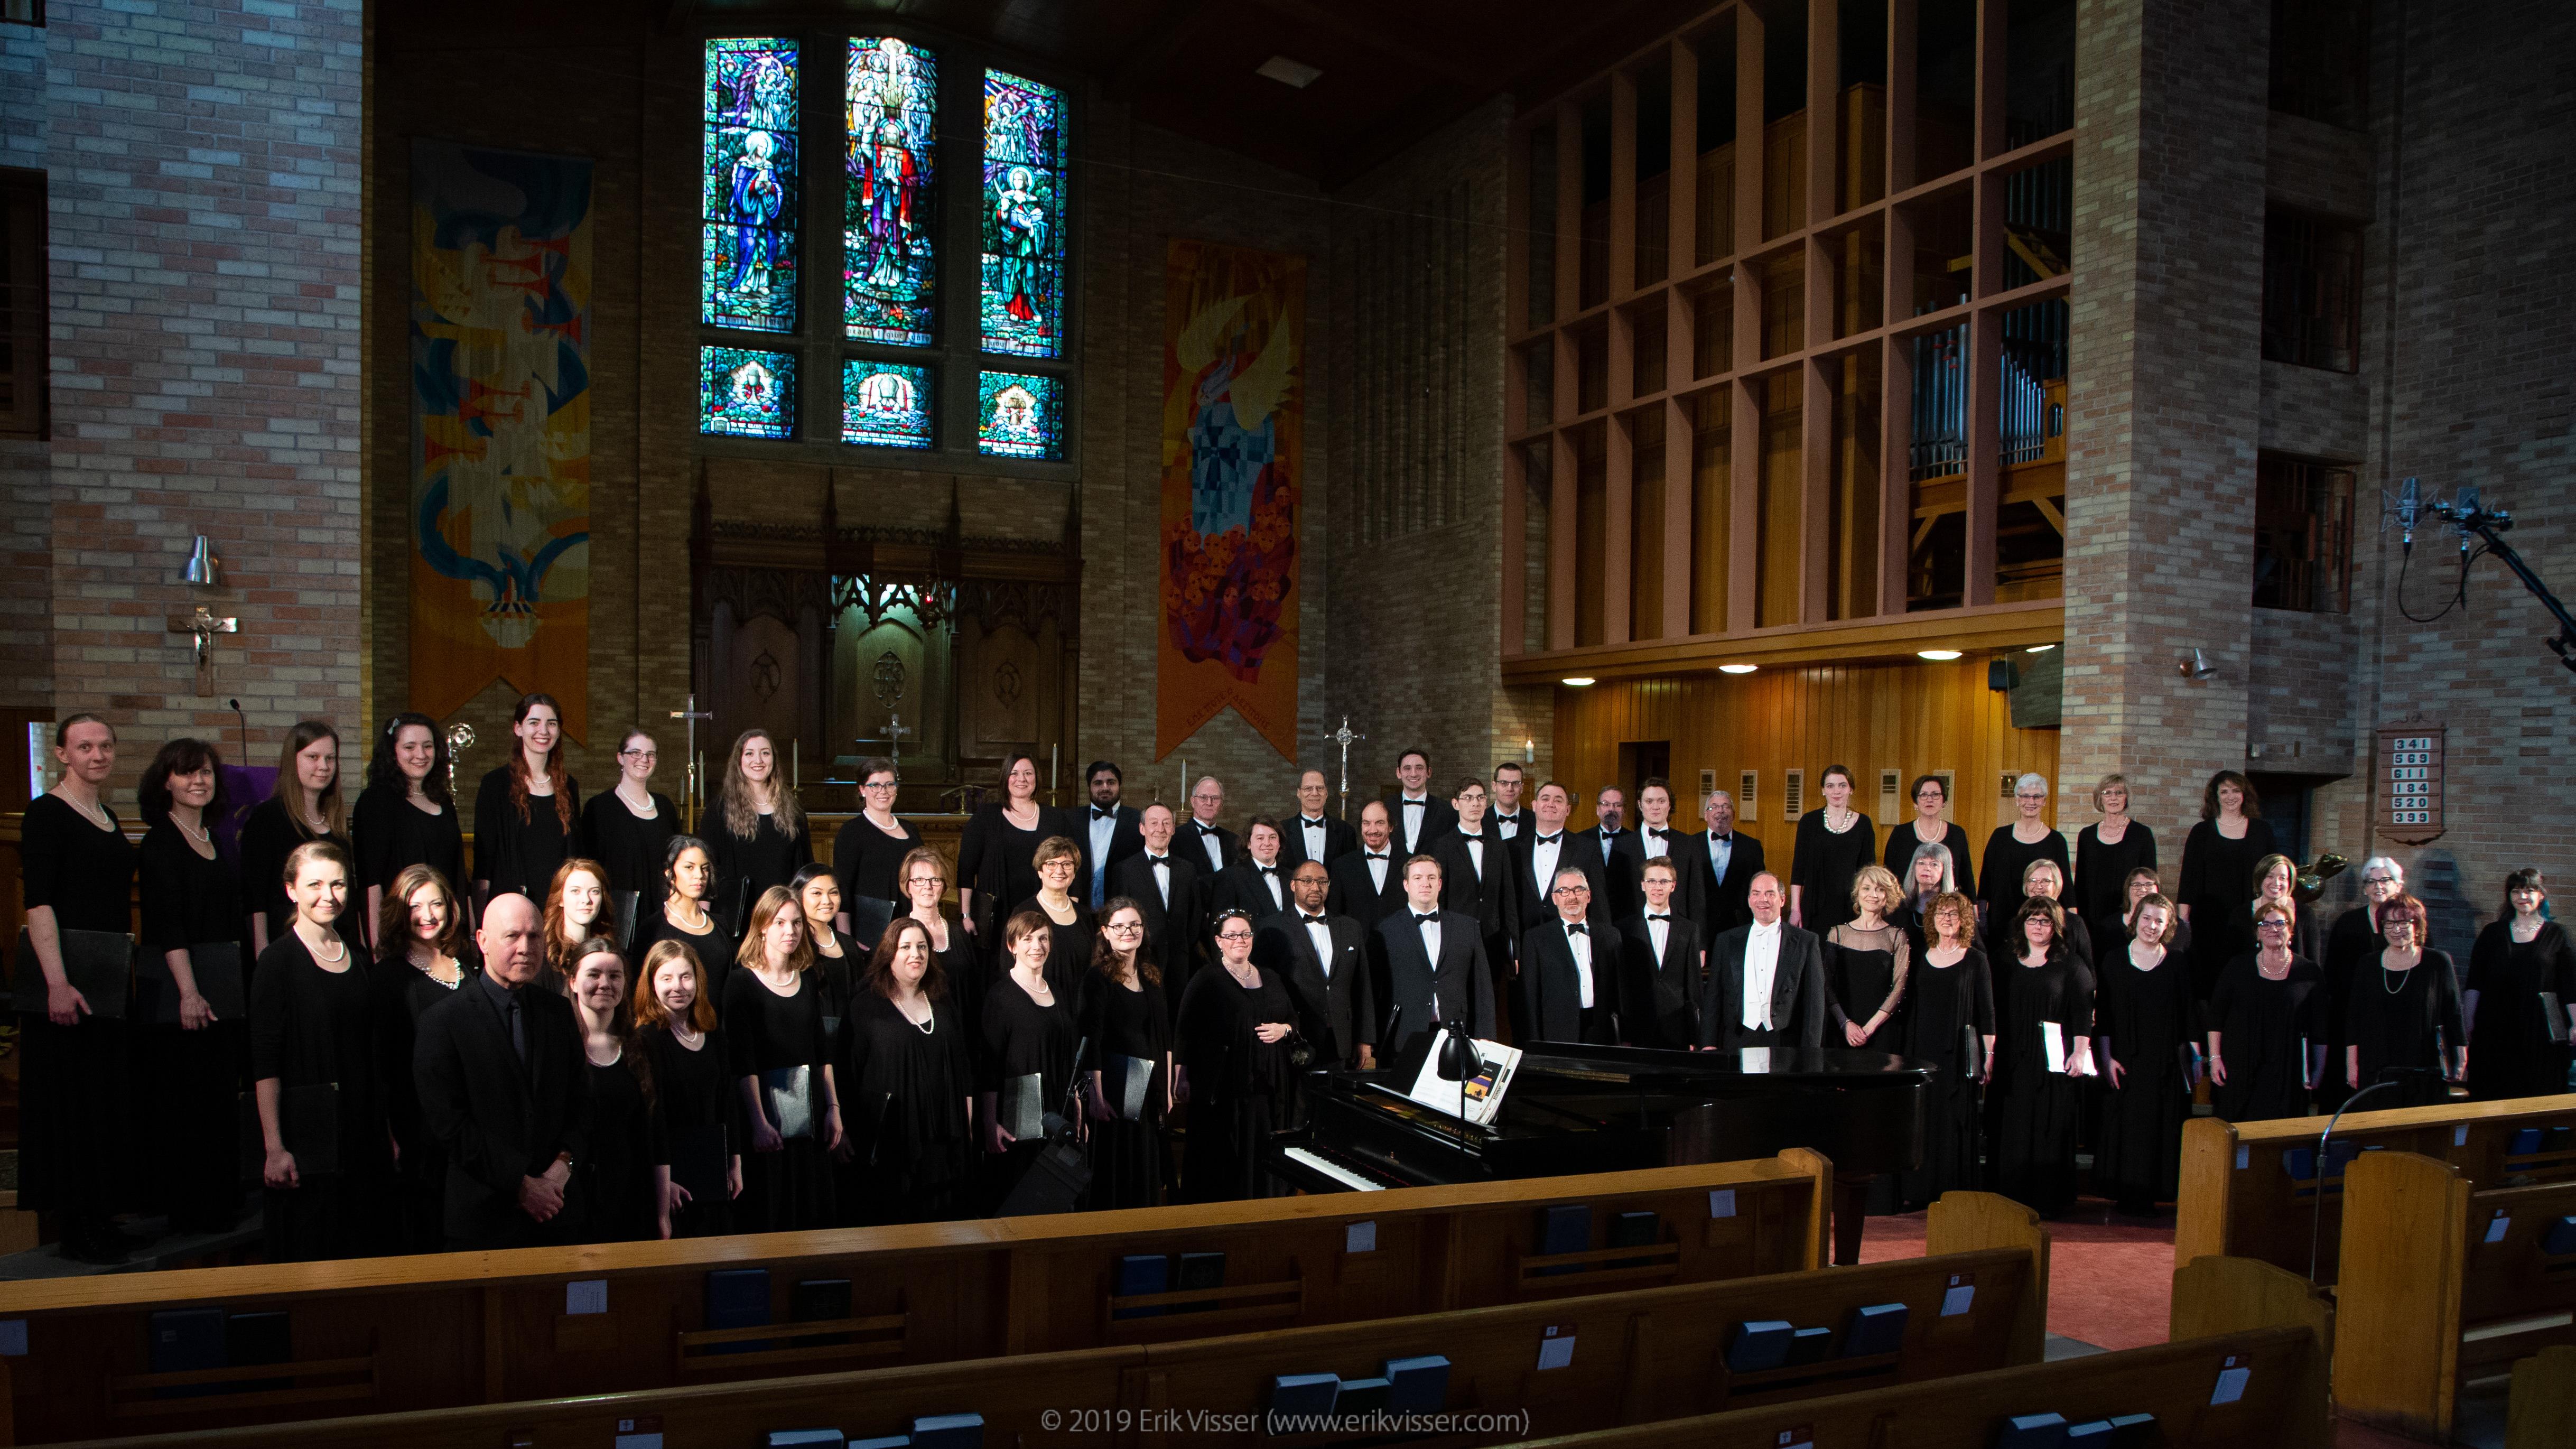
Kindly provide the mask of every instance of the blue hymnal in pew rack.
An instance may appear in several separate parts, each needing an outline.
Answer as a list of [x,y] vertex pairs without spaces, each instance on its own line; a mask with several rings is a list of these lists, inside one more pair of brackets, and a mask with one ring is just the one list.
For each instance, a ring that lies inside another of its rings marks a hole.
[[911,1441],[909,1435],[890,1435],[859,1439],[849,1439],[843,1449],[910,1449]]
[[2006,1420],[1997,1430],[1993,1449],[2057,1449],[2065,1443],[2068,1426],[2063,1416],[2056,1413],[2017,1416]]
[[2148,1449],[2153,1442],[2156,1419],[2152,1413],[2135,1413],[2113,1417],[2110,1421],[2111,1433],[2108,1449]]
[[[147,1350],[147,1371],[157,1374],[219,1369],[226,1366],[226,1313],[220,1308],[160,1310],[152,1313],[148,1321]],[[155,1389],[155,1398],[202,1397],[230,1392],[232,1385],[206,1384]]]
[[1860,1307],[1854,1310],[1843,1348],[1843,1357],[1864,1357],[1895,1353],[1901,1350],[1910,1312],[1909,1307],[1901,1302]]
[[2576,1254],[2576,1215],[2560,1217],[2545,1230],[2540,1248],[2544,1255],[2554,1257]]
[[1389,1380],[1383,1376],[1340,1381],[1335,1413],[1345,1415],[1364,1414],[1388,1408]]
[[[1124,1255],[1119,1261],[1114,1297],[1133,1297],[1164,1293],[1169,1286],[1170,1260],[1164,1255],[1156,1254]],[[1129,1319],[1160,1315],[1166,1311],[1162,1306],[1120,1307],[1112,1312],[1113,1319]]]
[[[771,1323],[770,1281],[767,1269],[748,1268],[709,1271],[704,1284],[705,1328],[715,1330],[762,1326]],[[738,1354],[765,1351],[772,1345],[766,1339],[708,1344],[704,1351],[709,1354]]]
[[766,1440],[767,1449],[846,1449],[847,1440],[839,1429],[811,1429],[775,1430],[769,1433]]
[[1388,1385],[1386,1408],[1392,1412],[1437,1413],[1445,1407],[1451,1362],[1443,1355],[1424,1355],[1387,1360],[1384,1365],[1384,1376]]
[[1786,1362],[1794,1330],[1792,1325],[1784,1320],[1741,1321],[1727,1351],[1726,1366],[1731,1373],[1752,1373],[1778,1368]]
[[912,1449],[982,1449],[984,1422],[979,1413],[957,1413],[916,1417],[912,1422],[910,1436]]
[[[1591,1208],[1582,1204],[1562,1204],[1539,1209],[1537,1215],[1537,1256],[1551,1256],[1583,1252],[1590,1246]],[[1562,1274],[1576,1271],[1572,1265],[1536,1269],[1540,1275]]]
[[1786,1361],[1789,1365],[1808,1365],[1823,1361],[1828,1355],[1832,1340],[1832,1329],[1818,1326],[1796,1329],[1792,1334]]
[[[1179,1255],[1175,1291],[1198,1291],[1218,1289],[1224,1287],[1226,1268],[1226,1255],[1222,1252],[1190,1252]],[[1215,1305],[1202,1303],[1175,1305],[1172,1312],[1203,1311]]]
[[1330,1373],[1274,1374],[1271,1383],[1267,1409],[1273,1415],[1328,1415],[1334,1412],[1339,1386],[1338,1376]]

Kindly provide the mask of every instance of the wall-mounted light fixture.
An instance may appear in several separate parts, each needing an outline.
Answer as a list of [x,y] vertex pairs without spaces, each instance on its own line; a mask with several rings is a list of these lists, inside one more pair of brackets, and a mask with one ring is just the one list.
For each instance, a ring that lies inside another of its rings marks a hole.
[[2209,661],[2204,650],[2200,648],[2192,648],[2177,663],[2177,673],[2188,680],[2200,680],[2214,677],[2218,671]]

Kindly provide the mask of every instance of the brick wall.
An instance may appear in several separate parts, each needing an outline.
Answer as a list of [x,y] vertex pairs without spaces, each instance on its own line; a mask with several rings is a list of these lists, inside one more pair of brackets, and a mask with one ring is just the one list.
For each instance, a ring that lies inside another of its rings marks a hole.
[[[238,696],[251,721],[251,763],[266,763],[283,724],[312,714],[355,725],[362,667],[357,631],[361,0],[124,1],[114,6],[56,5],[44,30],[0,27],[0,162],[49,173],[51,440],[0,450],[7,494],[0,643],[12,656],[11,704],[105,713],[128,740],[122,775],[130,782],[159,740],[188,730],[235,739],[222,699]],[[187,641],[164,627],[199,602],[242,621],[242,634],[218,641],[215,698],[198,699]],[[192,591],[177,581],[192,535],[208,535],[224,564],[224,588]]]

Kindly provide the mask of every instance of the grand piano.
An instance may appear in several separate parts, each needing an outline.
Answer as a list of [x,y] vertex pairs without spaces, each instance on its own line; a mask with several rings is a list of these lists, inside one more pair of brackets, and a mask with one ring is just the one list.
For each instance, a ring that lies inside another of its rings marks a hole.
[[1268,1168],[1283,1184],[1309,1192],[1361,1191],[1749,1159],[1803,1146],[1827,1156],[1841,1184],[1920,1165],[1932,1064],[1868,1050],[1771,1050],[1765,1056],[1550,1043],[1525,1051],[1492,1127],[1478,1127],[1406,1097],[1431,1040],[1422,1036],[1390,1069],[1318,1071],[1305,1080],[1304,1125],[1273,1139]]

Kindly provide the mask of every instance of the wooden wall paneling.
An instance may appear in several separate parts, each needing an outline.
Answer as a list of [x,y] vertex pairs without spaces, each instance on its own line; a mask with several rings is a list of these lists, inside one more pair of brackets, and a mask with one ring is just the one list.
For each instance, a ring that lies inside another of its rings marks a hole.
[[2007,41],[2009,9],[2014,0],[1978,0],[1975,96],[1976,161],[1984,162],[2008,150],[2006,135]]
[[[1621,303],[1634,292],[1636,173],[1636,84],[1626,69],[1613,69],[1609,76],[1610,146],[1607,341],[1607,399],[1614,408],[1634,395],[1634,313]],[[1604,423],[1606,455],[1606,506],[1603,530],[1602,608],[1604,644],[1627,643],[1635,633],[1632,581],[1632,517],[1637,504],[1633,462],[1633,438],[1615,415]]]
[[[1731,253],[1739,258],[1748,255],[1762,240],[1765,157],[1763,106],[1765,23],[1754,5],[1741,3],[1735,10],[1736,123],[1733,153],[1735,189],[1734,210],[1735,237]],[[1739,296],[1737,311],[1739,346],[1737,361],[1740,369],[1749,357],[1740,345],[1749,324],[1758,324],[1758,309],[1743,305],[1755,299]]]
[[[1670,85],[1670,155],[1667,217],[1670,240],[1667,278],[1677,280],[1692,270],[1695,255],[1699,181],[1698,112],[1699,56],[1697,46],[1688,38],[1676,37],[1669,47]],[[1675,385],[1691,376],[1687,352],[1678,344],[1685,330],[1677,326],[1667,333],[1671,359],[1666,374]]]
[[[1914,376],[1912,341],[1904,336],[1890,336],[1882,341],[1881,482],[1878,551],[1878,613],[1899,616],[1908,610],[1908,569],[1913,528],[1909,451],[1911,438]],[[1889,262],[1884,277],[1891,322],[1911,310],[1899,306],[1898,286],[1911,286],[1910,265],[1901,283],[1895,258],[1912,256],[1912,231],[1901,208],[1891,207],[1884,211]]]
[[[1560,431],[1552,434],[1548,532],[1549,564],[1547,572],[1549,648],[1568,649],[1576,643],[1578,572],[1578,467],[1574,437],[1570,432]],[[1560,343],[1560,360],[1570,355],[1571,348]]]
[[[1997,571],[1996,528],[2000,478],[1999,365],[2002,340],[2001,312],[1989,309],[1973,313],[1969,357],[1970,372],[1966,394],[1968,450],[1965,493],[1965,573],[1963,603],[1970,606],[1994,603]],[[1981,196],[1989,190],[2000,194],[2001,180],[1980,175],[1975,183]]]
[[1808,413],[1803,363],[1792,363],[1757,380],[1761,411],[1756,537],[1759,543],[1757,628],[1799,624],[1803,613],[1803,506],[1806,487],[1801,468],[1807,453],[1803,431]]
[[1525,445],[1512,442],[1502,450],[1503,474],[1500,609],[1500,650],[1506,656],[1521,654],[1544,642],[1527,638],[1527,538],[1528,516],[1524,500],[1528,484]]
[[[1890,0],[1888,39],[1886,191],[1891,198],[1915,185],[1917,168],[1912,141],[1916,98],[1917,0]],[[1890,319],[1905,315],[1909,309],[1890,309]],[[1911,254],[1891,252],[1891,257]],[[1891,288],[1895,285],[1891,266]]]
[[1723,382],[1693,395],[1685,405],[1691,424],[1692,555],[1692,633],[1723,635],[1729,631],[1734,548],[1733,451],[1735,401],[1733,383]]
[[[1663,411],[1664,445],[1662,458],[1664,479],[1660,545],[1662,552],[1662,635],[1669,638],[1689,635],[1700,630],[1692,608],[1693,595],[1695,480],[1695,440],[1689,424],[1688,402],[1674,395],[1655,405]],[[1678,289],[1666,293],[1668,305],[1679,310]]]
[[[1615,304],[1636,292],[1635,253],[1637,174],[1636,151],[1637,99],[1635,78],[1627,69],[1613,69],[1609,76],[1610,122],[1610,194],[1608,298]],[[1614,389],[1613,397],[1626,397],[1626,392]]]
[[[1743,380],[1741,374],[1722,386],[1731,397],[1729,441],[1728,633],[1745,633],[1757,627],[1759,608],[1760,497],[1762,490],[1761,401],[1759,384]],[[1752,307],[1736,306],[1740,360],[1745,315]]]
[[[1502,451],[1500,650],[1506,656],[1524,653],[1545,643],[1527,638],[1527,460],[1521,444],[1508,442]],[[1534,128],[1525,123],[1513,129],[1507,151],[1507,216],[1516,222],[1506,227],[1505,336],[1520,337],[1545,320],[1530,315],[1528,288],[1530,251],[1528,219],[1533,215],[1529,153]],[[1532,427],[1527,400],[1528,350],[1514,346],[1507,354],[1503,426],[1506,439],[1518,439]]]
[[[1836,94],[1840,65],[1839,21],[1841,0],[1809,0],[1806,33],[1806,150],[1804,159],[1808,225],[1823,224],[1840,210],[1840,192],[1836,184],[1836,163],[1841,144],[1841,116]],[[1818,258],[1811,256],[1808,270],[1811,280],[1819,274]],[[1832,334],[1815,330],[1811,322],[1809,336],[1817,340]]]
[[[1633,630],[1631,574],[1632,517],[1636,503],[1631,430],[1615,412],[1596,423],[1601,449],[1602,515],[1598,537],[1601,554],[1599,604],[1601,618],[1600,641],[1606,645],[1629,643]],[[1625,370],[1624,351],[1613,342],[1612,365],[1614,375]],[[1615,335],[1620,312],[1614,308],[1610,314]]]
[[[1796,382],[1801,394],[1801,445],[1797,547],[1799,588],[1796,622],[1819,624],[1832,618],[1829,604],[1830,554],[1839,542],[1833,537],[1834,512],[1831,507],[1834,419],[1832,384],[1828,376],[1830,361],[1812,359],[1798,364]],[[1817,259],[1811,256],[1807,274],[1809,312],[1814,314],[1827,269],[1813,264]],[[1812,238],[1802,244],[1812,251],[1817,246]]]

